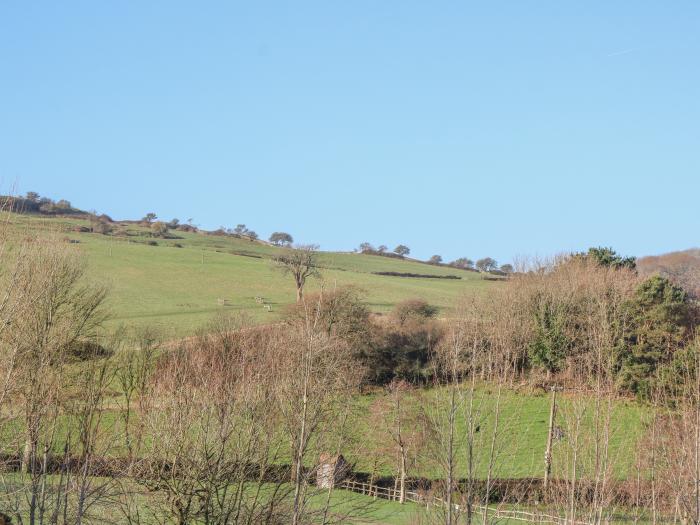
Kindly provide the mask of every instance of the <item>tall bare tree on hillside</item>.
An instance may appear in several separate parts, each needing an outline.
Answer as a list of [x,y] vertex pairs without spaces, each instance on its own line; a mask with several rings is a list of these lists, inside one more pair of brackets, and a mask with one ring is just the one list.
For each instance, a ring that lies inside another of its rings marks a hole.
[[282,254],[274,259],[279,268],[286,274],[290,274],[294,280],[296,288],[296,296],[298,304],[303,298],[303,291],[307,278],[312,277],[319,276],[319,272],[316,263],[316,257],[317,245],[301,245],[294,248],[285,250]]

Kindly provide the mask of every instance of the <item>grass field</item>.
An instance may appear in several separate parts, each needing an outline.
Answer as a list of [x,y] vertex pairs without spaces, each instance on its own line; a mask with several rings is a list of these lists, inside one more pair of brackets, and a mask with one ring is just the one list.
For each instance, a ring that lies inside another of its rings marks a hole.
[[[496,458],[492,475],[499,478],[512,478],[541,477],[547,437],[550,399],[548,395],[504,390],[502,394],[496,445]],[[354,397],[347,427],[351,429],[341,452],[354,466],[354,471],[370,473],[374,468],[377,476],[392,477],[396,474],[391,436],[384,430],[389,426],[378,424],[370,416],[374,405],[382,401],[383,392],[371,393]],[[566,478],[569,472],[569,450],[574,438],[574,415],[578,410],[582,412],[579,463],[579,474],[583,474],[592,463],[595,429],[595,401],[577,396],[562,396],[558,401],[558,409],[555,423],[562,428],[566,436],[563,440],[554,443],[552,477]],[[625,479],[633,474],[637,441],[643,434],[645,420],[649,414],[649,409],[631,401],[618,400],[614,403],[611,415],[609,457],[615,479]],[[475,436],[474,454],[476,478],[485,479],[487,474],[490,442],[495,424],[495,406],[496,400],[494,388],[488,385],[480,385],[475,394],[475,416],[480,429]],[[103,436],[109,442],[110,453],[118,456],[126,453],[120,438],[124,432],[123,421],[118,410],[116,399],[102,416]],[[409,468],[409,477],[440,478],[444,473],[436,463],[430,451],[422,449],[416,464]],[[15,419],[14,424],[5,426],[0,433],[0,441],[18,447],[22,444],[12,438],[21,434],[19,421]],[[59,454],[68,435],[69,420],[61,416],[55,448]],[[438,401],[435,406],[446,407],[446,391],[441,389],[428,389],[419,394]],[[466,448],[462,445],[456,448],[458,476],[466,477]],[[458,413],[456,434],[460,443],[465,432],[465,417],[463,412]],[[328,452],[313,446],[307,457],[307,466],[312,467],[321,452]],[[287,464],[291,462],[284,444],[279,462]],[[324,441],[336,443],[338,438],[331,436]],[[383,457],[382,461],[374,465],[374,457]],[[422,406],[432,407],[429,399]],[[17,452],[11,448],[2,452]],[[413,411],[419,411],[417,402]]]
[[[70,231],[76,226],[89,224],[83,220],[21,215],[12,215],[11,220],[15,228],[58,233],[77,242],[76,247],[87,255],[89,276],[110,287],[108,303],[112,313],[111,326],[122,323],[130,325],[148,324],[159,326],[171,337],[190,334],[203,325],[215,314],[222,311],[246,311],[258,322],[275,321],[283,307],[296,299],[292,279],[275,268],[271,259],[280,249],[267,244],[229,237],[175,231],[176,239],[151,239],[145,229],[135,225],[128,225],[128,238]],[[354,285],[364,290],[369,307],[376,312],[387,312],[398,302],[411,298],[421,298],[447,312],[461,295],[483,292],[499,284],[481,278],[478,273],[386,257],[349,253],[323,252],[318,256],[323,280],[313,279],[308,284],[309,292],[324,287]],[[387,271],[435,275],[459,275],[461,279],[436,279],[381,276],[372,273]],[[254,300],[262,296],[271,308],[270,313]],[[219,306],[218,299],[227,299],[227,306]],[[147,245],[149,240],[156,240],[157,246]]]
[[[546,445],[551,398],[547,394],[523,393],[508,389],[502,392],[495,451],[496,455],[493,476],[503,478],[542,477],[543,461]],[[559,397],[555,424],[565,432],[565,438],[553,444],[553,477],[567,477],[569,450],[573,441],[576,415],[581,415],[579,444],[581,448],[579,474],[591,465],[594,446],[593,437],[596,433],[595,401],[576,395]],[[610,459],[615,478],[624,479],[633,473],[635,459],[634,452],[644,429],[644,421],[649,414],[648,409],[632,401],[616,400],[613,405],[610,417]],[[474,407],[479,431],[475,436],[475,477],[485,479],[488,467],[490,441],[495,427],[496,392],[494,386],[482,385],[476,390]],[[357,400],[356,419],[350,427],[355,428],[359,452],[346,454],[351,461],[357,462],[357,469],[367,472],[372,469],[371,460],[367,452],[389,442],[389,437],[377,432],[368,417],[372,404],[377,403],[381,394],[360,396]],[[409,473],[413,476],[433,478],[441,476],[442,472],[431,460],[423,458]],[[420,393],[426,397],[443,398],[436,406],[446,407],[446,390],[431,389]],[[457,451],[457,467],[462,476],[466,471],[466,448],[461,446]],[[381,464],[378,474],[388,476],[395,474],[395,465]],[[458,417],[456,435],[465,435],[465,417]],[[428,401],[421,404],[430,407],[432,403]]]

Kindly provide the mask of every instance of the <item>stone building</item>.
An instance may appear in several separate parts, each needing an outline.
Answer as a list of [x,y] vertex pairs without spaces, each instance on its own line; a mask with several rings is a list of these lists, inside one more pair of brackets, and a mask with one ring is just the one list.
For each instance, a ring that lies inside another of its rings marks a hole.
[[333,488],[347,477],[350,471],[350,465],[342,455],[332,455],[324,453],[320,455],[319,462],[316,471],[316,483],[319,488]]

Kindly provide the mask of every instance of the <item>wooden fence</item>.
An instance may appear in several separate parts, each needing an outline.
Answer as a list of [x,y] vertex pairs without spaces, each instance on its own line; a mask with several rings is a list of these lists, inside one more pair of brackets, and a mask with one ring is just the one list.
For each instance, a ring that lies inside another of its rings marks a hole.
[[[571,520],[567,518],[543,513],[478,505],[474,505],[473,509],[481,514],[486,513],[494,519],[509,519],[546,525],[592,525],[587,522]],[[338,488],[345,489],[360,494],[376,498],[380,498],[393,501],[400,501],[400,490],[360,482],[352,480],[346,480],[338,484]],[[447,502],[442,499],[427,493],[423,494],[413,491],[405,491],[405,501],[427,506],[446,506]],[[465,510],[458,504],[453,504],[455,510],[459,512]]]

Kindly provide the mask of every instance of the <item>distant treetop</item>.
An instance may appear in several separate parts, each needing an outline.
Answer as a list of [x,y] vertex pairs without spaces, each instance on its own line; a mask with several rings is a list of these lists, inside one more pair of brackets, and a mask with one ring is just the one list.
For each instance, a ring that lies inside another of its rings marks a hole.
[[605,266],[617,269],[626,268],[632,270],[636,270],[636,257],[633,256],[623,257],[610,247],[590,247],[587,253],[583,253],[576,254],[576,256],[591,259],[601,266]]
[[269,242],[278,246],[287,246],[291,245],[294,241],[292,236],[288,233],[284,232],[273,232],[269,238]]
[[504,264],[500,266],[500,271],[501,271],[507,274],[510,274],[514,272],[514,267],[510,264]]
[[490,257],[486,257],[481,259],[477,260],[476,265],[477,269],[483,272],[487,272],[491,271],[496,270],[498,266],[496,260]]
[[465,257],[461,257],[449,263],[449,265],[456,268],[469,269],[474,269],[474,262],[470,259]]
[[402,244],[399,244],[393,251],[394,251],[394,253],[403,257],[409,254],[410,253],[410,249],[409,247]]

